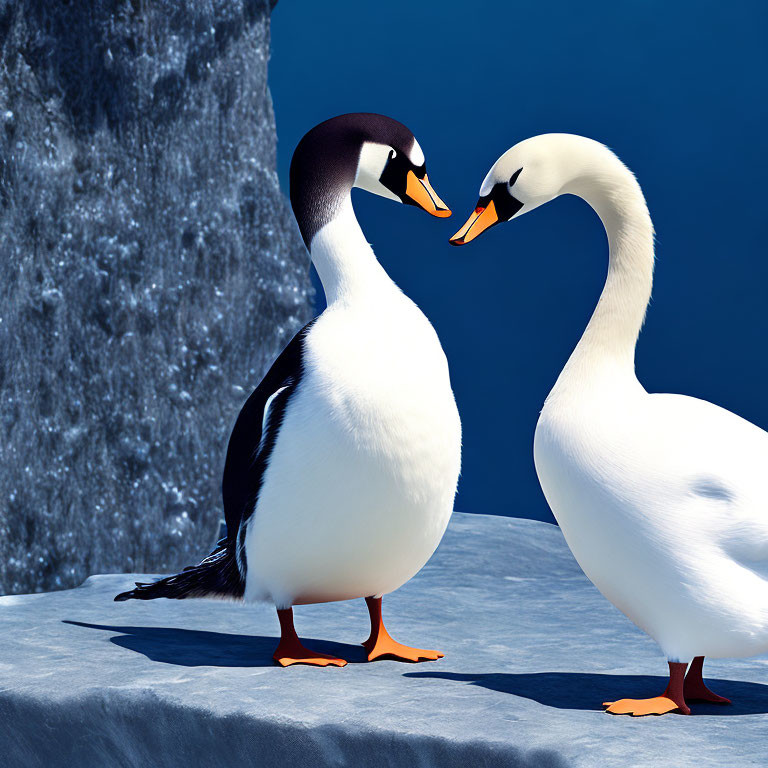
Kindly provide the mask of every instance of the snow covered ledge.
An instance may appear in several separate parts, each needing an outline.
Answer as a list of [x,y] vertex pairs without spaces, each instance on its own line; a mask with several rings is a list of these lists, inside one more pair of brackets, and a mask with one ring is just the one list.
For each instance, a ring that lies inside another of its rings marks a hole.
[[352,660],[346,668],[273,667],[270,656],[276,643],[277,622],[272,609],[206,601],[113,603],[112,596],[132,584],[135,575],[94,576],[77,589],[64,592],[0,598],[0,763],[7,768],[101,766],[326,766],[524,766],[529,767],[658,765],[701,766],[762,764],[768,711],[768,663],[765,659],[710,663],[707,668],[719,691],[735,700],[734,706],[695,705],[694,716],[633,719],[602,714],[600,702],[623,696],[649,695],[664,688],[665,663],[655,646],[597,593],[572,560],[557,527],[537,522],[457,513],[435,558],[418,577],[384,602],[389,628],[404,642],[441,649],[447,657],[435,663],[409,665],[386,661],[365,665],[359,643],[368,633],[363,601],[297,608],[297,628],[312,646]]

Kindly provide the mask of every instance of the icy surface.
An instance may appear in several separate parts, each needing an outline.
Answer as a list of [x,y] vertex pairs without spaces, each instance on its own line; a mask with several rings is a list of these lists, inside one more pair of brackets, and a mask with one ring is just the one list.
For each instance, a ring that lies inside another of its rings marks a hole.
[[266,0],[94,0],[68,3],[45,0],[0,0],[0,479],[0,594],[75,586],[90,573],[119,570],[174,570],[203,554],[215,538],[221,510],[219,492],[225,445],[240,407],[276,353],[310,316],[308,260],[275,175],[275,126],[267,82],[270,7]]
[[655,645],[599,595],[578,569],[556,527],[532,521],[457,513],[436,556],[414,580],[383,601],[389,631],[401,641],[446,652],[439,662],[411,665],[388,661],[365,664],[358,642],[367,635],[367,617],[363,601],[297,607],[297,627],[309,646],[349,658],[346,668],[273,667],[270,657],[277,641],[277,621],[272,607],[201,601],[111,602],[114,594],[132,585],[134,575],[94,576],[78,589],[48,594],[0,598],[0,751],[8,768],[103,766],[241,766],[315,768],[319,766],[502,768],[516,766],[531,768],[662,766],[765,766],[765,735],[768,724],[768,662],[764,659],[716,661],[705,666],[712,689],[733,699],[733,706],[693,704],[693,715],[635,719],[604,714],[599,703],[619,697],[659,694],[665,686],[666,664]]

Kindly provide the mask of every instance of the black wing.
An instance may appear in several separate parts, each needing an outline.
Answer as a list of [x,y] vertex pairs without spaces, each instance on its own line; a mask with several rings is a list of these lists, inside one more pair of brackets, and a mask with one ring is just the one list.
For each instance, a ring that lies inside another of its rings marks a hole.
[[[222,491],[228,540],[231,545],[235,545],[241,522],[249,516],[253,510],[262,483],[262,479],[289,399],[301,378],[303,370],[303,347],[304,339],[312,326],[314,319],[298,332],[277,358],[261,382],[248,399],[241,410],[229,440],[222,484]],[[266,405],[270,398],[283,388],[270,405],[269,423],[262,441],[262,425]]]

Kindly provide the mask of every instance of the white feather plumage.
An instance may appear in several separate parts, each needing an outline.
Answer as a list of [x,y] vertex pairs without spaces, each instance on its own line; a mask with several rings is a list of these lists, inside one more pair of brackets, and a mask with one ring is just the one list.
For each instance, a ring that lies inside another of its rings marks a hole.
[[768,651],[768,433],[712,403],[685,396],[647,393],[635,377],[634,350],[651,292],[654,258],[652,223],[640,188],[631,172],[605,146],[581,137],[553,133],[524,141],[501,157],[484,183],[485,187],[523,169],[511,193],[524,205],[518,216],[566,192],[582,197],[600,216],[609,239],[610,255],[606,284],[591,320],[544,405],[535,433],[534,458],[542,489],[572,551],[585,573],[605,596],[657,641],[671,661],[688,661],[695,656],[740,657]]
[[383,595],[398,588],[422,568],[437,547],[450,518],[460,465],[461,427],[449,379],[447,362],[434,329],[418,307],[391,281],[366,242],[347,197],[334,219],[314,236],[310,251],[326,292],[328,306],[306,337],[305,369],[300,386],[292,397],[265,473],[257,507],[248,524],[245,543],[247,559],[246,600],[270,599],[280,608],[296,604]]

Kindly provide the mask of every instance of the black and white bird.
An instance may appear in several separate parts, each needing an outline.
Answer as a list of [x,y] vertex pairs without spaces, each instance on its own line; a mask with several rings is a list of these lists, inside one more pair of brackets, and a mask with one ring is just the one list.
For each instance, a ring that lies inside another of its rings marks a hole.
[[280,619],[281,639],[273,658],[280,664],[343,665],[347,662],[305,648],[294,631],[292,606],[365,597],[371,617],[371,635],[364,644],[370,660],[385,657],[409,661],[436,660],[440,652],[407,647],[391,639],[381,619],[381,597],[406,583],[425,565],[441,540],[451,515],[460,466],[461,426],[451,386],[446,358],[434,329],[420,309],[394,284],[377,260],[356,219],[351,200],[352,187],[421,208],[440,218],[451,214],[429,184],[423,152],[410,130],[386,116],[361,113],[338,116],[315,127],[300,141],[290,169],[291,204],[327,297],[327,309],[293,338],[244,405],[230,438],[223,480],[223,497],[228,535],[200,565],[117,596],[115,600],[167,598],[212,597],[274,602]]

